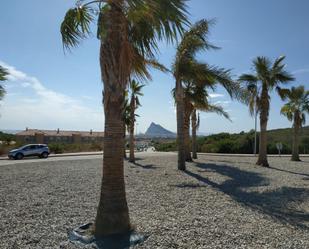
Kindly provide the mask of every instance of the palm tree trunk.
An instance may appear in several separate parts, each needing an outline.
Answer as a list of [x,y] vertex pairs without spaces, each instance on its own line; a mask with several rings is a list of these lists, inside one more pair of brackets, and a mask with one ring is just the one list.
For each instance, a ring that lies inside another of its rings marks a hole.
[[178,154],[178,169],[183,171],[186,170],[185,159],[185,151],[184,130],[184,97],[183,88],[181,83],[177,78],[176,81],[176,100],[177,128],[177,134]]
[[196,109],[194,109],[194,111],[192,113],[192,155],[193,159],[197,159],[197,149],[196,136],[197,122]]
[[130,136],[129,141],[130,147],[129,162],[134,163],[135,163],[134,146],[135,148],[134,139],[134,135],[135,117],[135,97],[136,96],[132,95],[130,106],[131,106],[130,121],[130,128],[129,126]]
[[291,160],[294,161],[301,161],[299,155],[299,134],[300,122],[297,115],[299,115],[300,114],[296,113],[294,115],[294,130],[293,139],[292,152],[292,156]]
[[260,132],[259,151],[259,155],[258,160],[256,164],[259,165],[266,167],[270,167],[269,166],[267,158],[267,127],[269,111],[269,99],[267,86],[264,83],[262,87],[261,101],[260,122],[260,128],[261,128]]
[[[126,197],[123,162],[123,149],[124,145],[123,128],[123,109],[125,98],[124,93],[127,81],[124,77],[120,76],[119,61],[119,46],[121,38],[121,34],[118,30],[117,22],[110,24],[109,32],[113,42],[107,41],[105,43],[101,42],[100,57],[100,62],[102,79],[104,83],[104,100],[105,128],[103,164],[103,172],[100,199],[95,222],[95,237],[99,238],[107,235],[125,233],[130,230],[130,223],[129,214]],[[116,19],[121,17],[117,12],[117,7],[113,13]]]
[[188,106],[185,102],[184,120],[184,133],[185,151],[185,158],[187,162],[192,162],[191,152],[190,141],[190,119],[191,113],[189,109],[190,109],[189,104]]

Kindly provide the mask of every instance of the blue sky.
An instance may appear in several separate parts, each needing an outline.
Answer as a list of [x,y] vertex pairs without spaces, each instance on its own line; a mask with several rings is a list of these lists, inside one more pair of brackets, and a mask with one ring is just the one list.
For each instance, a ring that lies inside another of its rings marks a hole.
[[[24,1],[12,0],[1,2],[0,28],[1,32],[0,43],[0,64],[9,68],[12,75],[6,84],[7,94],[0,107],[0,129],[22,129],[26,127],[48,129],[103,130],[104,117],[101,101],[102,84],[100,78],[98,55],[99,42],[94,36],[84,42],[70,53],[64,53],[62,46],[59,28],[66,11],[76,1],[68,0],[55,0],[51,1],[33,0]],[[294,73],[297,81],[289,85],[303,84],[309,88],[309,32],[308,28],[309,18],[308,12],[309,4],[307,0],[254,1],[242,0],[188,0],[191,21],[193,22],[202,18],[216,18],[217,22],[211,31],[210,40],[223,49],[216,51],[210,51],[199,56],[210,64],[232,69],[235,76],[250,70],[252,59],[257,56],[264,55],[273,59],[281,55],[286,55],[287,70]],[[153,70],[153,81],[148,83],[144,90],[144,96],[141,100],[143,106],[139,109],[138,132],[144,132],[152,121],[172,130],[176,131],[176,118],[172,98],[170,92],[174,85],[174,79],[170,76]],[[218,88],[212,98],[213,103],[221,103],[231,115],[233,123],[213,114],[202,114],[200,132],[210,133],[247,131],[253,127],[253,121],[244,105],[231,101],[223,89]],[[279,113],[282,103],[275,93],[272,97],[269,128],[288,127],[292,125]],[[175,46],[162,43],[160,47],[159,61],[169,67],[175,52]]]

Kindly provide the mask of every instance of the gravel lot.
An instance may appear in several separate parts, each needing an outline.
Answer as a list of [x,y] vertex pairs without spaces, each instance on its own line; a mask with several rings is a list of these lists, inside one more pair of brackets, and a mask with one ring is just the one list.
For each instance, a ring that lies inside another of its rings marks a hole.
[[[293,163],[287,158],[269,158],[272,169],[262,168],[254,165],[255,159],[248,157],[199,156],[195,163],[189,163],[187,172],[176,171],[176,153],[140,153],[136,166],[125,162],[128,202],[132,223],[136,225],[138,231],[148,235],[149,239],[135,248],[221,248],[227,249],[254,248],[258,249],[269,248],[286,248],[309,249],[309,158],[305,158],[303,162]],[[67,160],[39,160],[0,166],[0,248],[24,249],[59,248],[67,249],[94,248],[90,245],[84,246],[68,242],[67,234],[71,229],[94,219],[98,202],[102,165],[102,160],[98,158],[88,158]]]

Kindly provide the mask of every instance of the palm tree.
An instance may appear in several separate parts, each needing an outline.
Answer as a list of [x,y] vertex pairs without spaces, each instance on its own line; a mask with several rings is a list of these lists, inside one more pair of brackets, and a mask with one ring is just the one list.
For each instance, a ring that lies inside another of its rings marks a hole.
[[130,140],[129,138],[130,150],[129,161],[133,163],[135,163],[134,148],[135,148],[134,139],[134,130],[136,118],[136,116],[135,112],[138,107],[141,106],[140,103],[138,95],[139,96],[143,96],[143,93],[141,92],[142,88],[146,85],[142,85],[138,83],[134,80],[133,79],[130,83],[131,98],[130,103],[130,121],[129,130]]
[[[2,81],[6,81],[7,79],[7,77],[8,73],[6,69],[1,66],[0,67],[0,82]],[[5,91],[4,87],[1,84],[0,86],[0,100],[4,97]]]
[[[184,129],[185,139],[185,147],[187,159],[191,160],[191,148],[192,148],[193,159],[197,159],[196,148],[196,129],[200,123],[200,119],[196,120],[196,114],[197,110],[205,112],[214,112],[225,117],[230,120],[228,113],[224,111],[223,107],[217,104],[211,104],[208,99],[209,98],[207,90],[206,91],[207,87],[214,89],[214,87],[217,82],[213,81],[213,83],[209,82],[203,85],[185,84],[184,90],[185,94],[185,119],[184,123],[185,123]],[[189,134],[190,126],[190,119],[191,117],[192,129],[192,144],[190,149],[190,138]]]
[[247,82],[247,88],[246,86],[247,94],[247,99],[246,103],[247,105],[248,103],[250,116],[254,117],[255,123],[255,127],[254,132],[255,130],[254,149],[254,154],[256,157],[257,149],[257,124],[258,108],[259,97],[258,92],[258,87],[256,82]]
[[172,70],[176,84],[174,97],[176,101],[177,123],[178,158],[178,170],[186,170],[185,163],[186,160],[191,160],[191,157],[187,151],[190,151],[189,136],[190,117],[192,110],[185,108],[189,106],[186,101],[184,89],[184,84],[192,84],[206,87],[215,87],[215,85],[219,83],[227,90],[231,97],[242,98],[242,92],[238,83],[232,81],[229,70],[212,66],[211,66],[196,59],[196,55],[200,52],[211,49],[218,49],[218,47],[214,46],[208,42],[209,27],[214,21],[202,20],[197,22],[186,32],[177,48],[177,52],[173,63]]
[[197,159],[197,151],[196,136],[196,132],[198,128],[200,125],[200,118],[198,114],[198,119],[196,119],[196,114],[197,110],[209,113],[213,112],[221,116],[222,116],[231,121],[229,114],[225,111],[223,107],[217,104],[212,104],[208,103],[206,97],[204,102],[196,103],[194,105],[193,111],[191,115],[192,129],[192,157],[193,159]]
[[199,112],[197,115],[197,111],[198,110],[194,109],[191,116],[192,135],[192,157],[193,159],[197,159],[197,143],[196,139],[197,135],[197,131],[200,125],[200,117]]
[[123,131],[123,110],[125,98],[124,93],[131,76],[145,79],[150,77],[148,69],[149,61],[154,60],[154,54],[158,49],[158,41],[165,40],[173,42],[179,33],[182,33],[184,25],[188,25],[185,0],[172,0],[168,1],[146,0],[89,0],[88,2],[82,1],[77,1],[77,6],[67,11],[64,20],[61,25],[62,40],[65,48],[69,49],[78,45],[81,40],[89,36],[92,20],[97,22],[97,37],[100,41],[100,58],[101,76],[104,86],[103,96],[105,119],[105,131],[103,165],[103,174],[100,199],[95,222],[94,233],[97,238],[111,234],[126,233],[131,229],[125,189],[123,166],[123,148],[124,144]]
[[269,166],[267,158],[267,125],[269,116],[270,102],[270,92],[275,88],[280,95],[282,93],[282,89],[280,88],[280,84],[285,84],[289,82],[294,80],[293,76],[284,69],[285,65],[283,64],[284,56],[280,56],[282,57],[277,58],[273,64],[268,58],[264,57],[258,57],[253,61],[254,73],[252,74],[244,74],[239,77],[240,82],[245,82],[249,86],[255,84],[257,93],[255,98],[257,107],[260,117],[260,132],[259,155],[258,160],[256,164],[261,165],[267,167]]
[[286,116],[289,121],[293,122],[294,133],[293,136],[292,154],[291,161],[300,161],[299,152],[299,131],[306,122],[305,115],[309,113],[309,91],[306,91],[304,86],[300,86],[298,87],[292,87],[291,90],[287,90],[282,96],[284,100],[288,99],[288,102],[282,107],[281,112],[282,115]]
[[209,21],[205,20],[201,20],[195,24],[183,35],[182,40],[178,46],[175,58],[173,63],[172,70],[175,80],[175,97],[176,103],[177,125],[177,133],[178,155],[178,170],[185,170],[186,168],[185,163],[186,159],[185,154],[185,147],[184,124],[184,98],[183,81],[188,78],[189,75],[197,77],[205,75],[201,74],[202,68],[194,67],[198,62],[196,60],[195,55],[199,52],[203,50],[213,48],[213,46],[206,40],[209,29]]
[[125,92],[126,96],[123,111],[123,127],[124,145],[124,159],[127,159],[126,150],[126,135],[127,129],[129,132],[130,120],[130,113],[131,113],[129,101],[127,98],[127,91]]

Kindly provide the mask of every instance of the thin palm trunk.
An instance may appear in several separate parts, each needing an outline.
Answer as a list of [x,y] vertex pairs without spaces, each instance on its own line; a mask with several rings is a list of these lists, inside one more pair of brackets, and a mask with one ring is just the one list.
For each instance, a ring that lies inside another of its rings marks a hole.
[[130,122],[130,128],[129,126],[130,136],[129,140],[130,148],[129,160],[131,163],[135,163],[134,146],[135,148],[134,139],[134,131],[135,121],[135,97],[136,96],[132,95],[131,102],[130,106],[131,105]]
[[197,147],[196,138],[197,122],[196,109],[195,109],[192,114],[192,120],[191,118],[192,124],[192,157],[193,159],[197,159]]
[[124,148],[123,146],[124,150],[124,159],[127,159],[126,148],[126,126],[127,125],[123,124],[123,130],[124,144]]
[[185,151],[184,130],[184,107],[183,88],[181,82],[178,80],[176,80],[176,97],[177,127],[177,134],[178,154],[178,169],[183,171],[186,170],[185,159]]
[[184,120],[184,135],[185,153],[185,160],[188,162],[192,162],[191,152],[190,141],[190,119],[191,113],[190,106],[189,108],[190,103],[185,103]]
[[267,127],[269,111],[269,101],[268,90],[266,84],[263,84],[262,88],[261,101],[260,122],[260,128],[261,128],[260,132],[259,155],[258,160],[256,164],[259,165],[266,167],[270,167],[269,166],[267,158]]
[[292,152],[292,156],[291,160],[294,161],[301,161],[299,155],[299,129],[301,125],[300,122],[299,117],[299,113],[295,113],[294,116],[294,130],[293,139]]
[[104,102],[105,124],[104,152],[103,159],[103,175],[102,179],[100,199],[95,222],[95,236],[98,238],[112,234],[127,233],[130,229],[130,224],[129,213],[126,198],[123,163],[123,152],[124,144],[123,129],[124,125],[123,116],[123,108],[125,100],[124,94],[127,81],[126,77],[121,76],[119,67],[121,58],[119,53],[121,49],[118,44],[122,44],[123,35],[119,30],[120,24],[123,23],[122,16],[117,7],[112,4],[111,16],[110,20],[107,24],[110,39],[101,43],[100,54],[100,62],[102,79],[104,83]]

